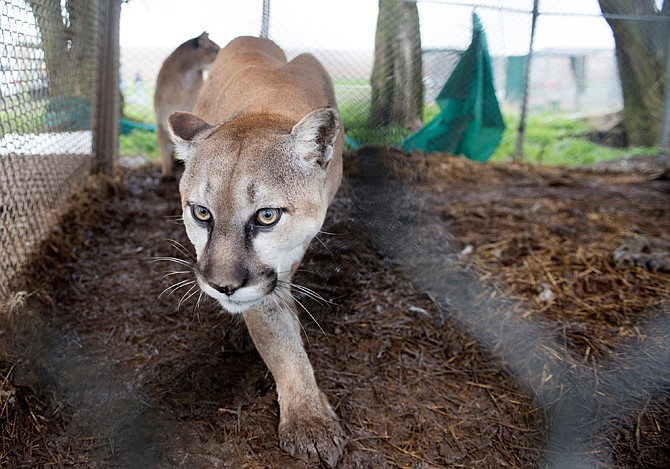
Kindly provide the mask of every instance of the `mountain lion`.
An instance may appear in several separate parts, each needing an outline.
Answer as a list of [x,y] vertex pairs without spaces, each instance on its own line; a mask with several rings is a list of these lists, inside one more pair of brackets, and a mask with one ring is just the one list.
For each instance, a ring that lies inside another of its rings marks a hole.
[[203,72],[208,68],[214,60],[220,48],[216,43],[210,40],[207,33],[205,31],[199,36],[183,43],[165,59],[159,71],[154,98],[154,106],[157,122],[157,135],[161,158],[162,174],[163,179],[174,179],[174,173],[173,146],[167,126],[167,119],[170,114],[176,111],[188,111],[192,110],[204,82]]
[[294,300],[291,291],[291,280],[309,244],[321,227],[328,207],[340,184],[342,169],[343,132],[330,77],[314,56],[305,53],[288,62],[283,51],[270,40],[251,37],[236,38],[219,52],[192,113],[176,112],[168,118],[178,157],[186,162],[180,188],[186,232],[196,251],[195,275],[201,289],[219,302],[228,312],[242,314],[253,342],[275,379],[280,409],[279,445],[294,457],[336,466],[347,440],[337,417],[315,380],[314,372],[304,349]]

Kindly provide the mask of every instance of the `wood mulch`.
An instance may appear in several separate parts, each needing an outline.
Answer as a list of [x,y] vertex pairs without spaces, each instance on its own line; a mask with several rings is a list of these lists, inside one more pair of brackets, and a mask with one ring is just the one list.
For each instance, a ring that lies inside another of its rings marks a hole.
[[[350,436],[341,467],[451,467],[514,468],[590,465],[594,467],[649,468],[670,466],[670,271],[670,182],[650,177],[649,167],[571,169],[512,164],[481,164],[445,155],[418,156],[382,149],[365,149],[345,157],[345,178],[322,231],[307,253],[295,282],[315,290],[325,301],[298,296],[310,314],[303,312],[304,339],[321,388],[328,395]],[[157,165],[123,169],[116,179],[94,178],[79,194],[31,267],[24,290],[14,293],[0,312],[0,465],[8,467],[308,467],[284,454],[277,445],[278,408],[273,380],[256,352],[244,346],[244,325],[191,288],[189,268],[161,258],[189,259],[191,250],[181,224],[177,183],[161,183]]]

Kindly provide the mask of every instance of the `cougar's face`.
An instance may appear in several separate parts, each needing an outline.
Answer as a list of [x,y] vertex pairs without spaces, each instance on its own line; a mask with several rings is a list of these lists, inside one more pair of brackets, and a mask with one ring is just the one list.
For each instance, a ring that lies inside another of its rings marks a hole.
[[193,41],[193,47],[192,51],[200,65],[203,67],[209,68],[210,64],[214,61],[220,49],[218,45],[210,39],[207,33],[204,33]]
[[219,129],[199,144],[194,156],[188,161],[180,183],[184,222],[188,236],[195,248],[197,256],[195,271],[200,288],[232,313],[241,313],[267,299],[279,288],[287,288],[286,284],[300,261],[309,243],[317,233],[324,220],[326,208],[322,200],[323,172],[316,164],[313,168],[289,163],[290,146],[286,144],[287,135],[279,133],[248,135],[242,140],[223,129]]

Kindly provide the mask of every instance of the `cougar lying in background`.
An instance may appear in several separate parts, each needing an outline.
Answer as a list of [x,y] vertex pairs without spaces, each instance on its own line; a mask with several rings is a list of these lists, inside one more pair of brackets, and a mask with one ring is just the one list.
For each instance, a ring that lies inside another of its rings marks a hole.
[[189,40],[183,43],[165,59],[159,71],[154,98],[154,106],[157,122],[157,132],[159,148],[161,157],[162,175],[164,179],[174,179],[174,161],[172,156],[173,146],[167,126],[167,119],[170,114],[176,111],[188,111],[192,110],[204,82],[203,73],[213,62],[220,48],[217,44],[210,40],[207,33],[203,32],[200,36]]
[[303,346],[295,304],[291,291],[291,280],[310,242],[318,232],[341,181],[343,134],[331,80],[324,68],[312,55],[302,54],[288,63],[282,50],[270,40],[241,36],[221,50],[212,66],[193,113],[177,112],[169,116],[169,125],[178,155],[186,164],[180,184],[184,221],[188,236],[195,247],[197,259],[194,269],[200,288],[231,313],[241,313],[256,347],[275,379],[280,409],[279,445],[294,457],[336,465],[341,456],[346,439],[338,418],[317,385],[312,367]]

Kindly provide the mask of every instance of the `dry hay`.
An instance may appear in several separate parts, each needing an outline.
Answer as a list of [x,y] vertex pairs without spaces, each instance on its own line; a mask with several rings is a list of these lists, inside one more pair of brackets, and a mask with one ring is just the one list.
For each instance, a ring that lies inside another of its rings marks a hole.
[[[329,304],[303,299],[320,328],[304,313],[305,339],[320,385],[334,404],[350,435],[342,467],[528,467],[581,462],[603,467],[667,467],[670,457],[670,419],[668,413],[668,274],[631,263],[617,265],[613,253],[632,239],[670,240],[669,185],[640,173],[552,169],[518,165],[478,164],[441,155],[427,157],[366,149],[346,158],[347,177],[318,240],[313,243],[296,281],[318,292]],[[123,184],[107,181],[85,191],[35,263],[26,291],[34,292],[3,308],[4,333],[0,338],[2,461],[10,466],[105,467],[130,463],[168,467],[305,467],[281,452],[276,442],[277,408],[273,382],[257,353],[238,348],[244,329],[210,301],[185,296],[188,286],[171,295],[170,286],[190,275],[162,276],[174,267],[151,259],[183,255],[166,238],[187,245],[182,226],[174,221],[180,207],[175,184],[160,184],[158,167],[126,170]]]

